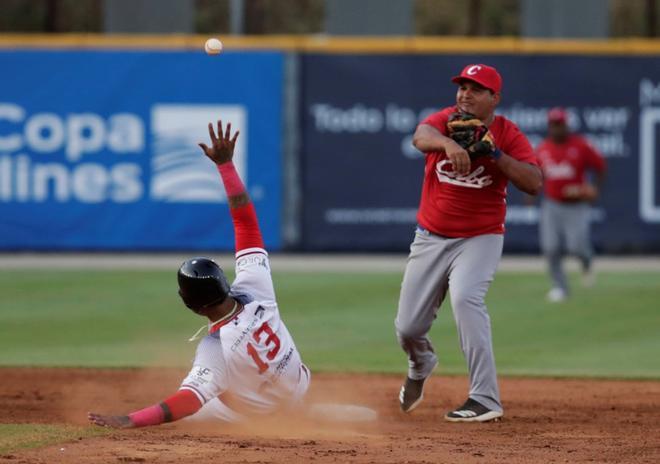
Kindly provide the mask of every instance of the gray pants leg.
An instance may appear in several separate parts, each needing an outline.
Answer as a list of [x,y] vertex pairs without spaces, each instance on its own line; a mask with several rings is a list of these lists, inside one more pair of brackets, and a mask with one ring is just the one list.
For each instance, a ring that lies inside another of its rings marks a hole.
[[589,229],[589,207],[587,203],[564,204],[547,199],[545,199],[542,206],[540,225],[540,237],[541,247],[548,260],[551,278],[554,287],[559,287],[568,293],[568,285],[566,276],[563,270],[561,262],[563,254],[562,247],[562,240],[565,240],[566,248],[571,255],[577,256],[580,260],[584,271],[589,271],[593,253],[590,240]]
[[409,360],[408,377],[416,380],[426,378],[438,362],[431,342],[427,335],[429,331],[447,291],[449,263],[445,255],[446,250],[449,246],[449,240],[441,240],[425,231],[418,230],[415,234],[415,238],[410,248],[410,252],[403,279],[395,325],[398,339]]
[[568,282],[562,266],[562,237],[563,225],[558,203],[545,199],[542,204],[541,211],[539,236],[541,248],[548,262],[549,270],[553,288],[561,288],[564,292],[568,293]]
[[468,366],[470,377],[470,396],[492,410],[502,411],[498,386],[492,345],[490,321],[484,299],[500,259],[503,241],[503,235],[486,235],[465,239],[449,239],[418,231],[413,242],[402,286],[397,317],[395,323],[399,340],[409,359],[409,377],[416,379],[423,378],[429,375],[437,360],[427,334],[448,289],[450,293],[454,317],[456,321],[460,344]]
[[589,206],[586,202],[572,205],[566,205],[562,206],[562,213],[564,221],[564,231],[566,238],[566,246],[568,253],[579,258],[584,272],[590,270],[593,252],[590,238],[589,215]]

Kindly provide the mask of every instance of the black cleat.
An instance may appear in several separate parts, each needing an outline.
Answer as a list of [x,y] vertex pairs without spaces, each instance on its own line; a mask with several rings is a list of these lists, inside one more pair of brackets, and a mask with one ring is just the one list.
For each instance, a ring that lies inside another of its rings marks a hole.
[[415,380],[407,377],[405,382],[400,391],[399,399],[401,410],[406,413],[410,412],[418,406],[423,399],[423,388],[426,379]]
[[468,400],[459,408],[446,414],[445,419],[451,422],[480,422],[499,421],[504,414],[501,412],[490,410],[478,402],[468,397]]

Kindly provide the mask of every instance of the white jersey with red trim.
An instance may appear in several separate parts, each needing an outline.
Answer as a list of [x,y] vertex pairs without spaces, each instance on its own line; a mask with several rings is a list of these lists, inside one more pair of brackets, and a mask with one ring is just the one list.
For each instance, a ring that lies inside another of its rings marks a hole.
[[192,369],[181,385],[181,389],[193,391],[204,405],[216,396],[232,410],[243,414],[266,413],[292,405],[301,400],[309,386],[309,372],[302,362],[293,340],[280,316],[273,286],[268,255],[263,248],[250,248],[237,252],[236,257],[236,277],[231,287],[231,295],[242,305],[242,309],[230,318],[212,327],[209,334],[200,341]]

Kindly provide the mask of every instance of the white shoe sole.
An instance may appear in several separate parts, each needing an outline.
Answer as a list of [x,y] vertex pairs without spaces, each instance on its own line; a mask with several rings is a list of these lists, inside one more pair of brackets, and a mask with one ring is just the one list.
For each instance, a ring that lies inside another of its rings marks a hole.
[[449,417],[448,415],[445,415],[445,420],[452,422],[483,422],[496,421],[503,417],[503,413],[495,411],[488,411],[490,412],[480,415],[480,416],[460,418]]
[[[409,413],[413,411],[422,401],[424,397],[423,390],[426,386],[425,384],[422,390],[422,394],[420,396],[408,409],[404,410],[402,408],[402,412]],[[405,387],[402,385],[399,396],[399,402],[401,406],[403,400],[403,396]],[[431,374],[438,364],[437,359],[428,376],[425,378],[425,382],[431,375]]]
[[[402,412],[406,413],[410,413],[411,412],[422,402],[424,397],[422,392],[422,395],[413,403],[412,403],[408,409],[404,410],[402,408]],[[400,391],[399,400],[401,405],[403,401],[404,387],[402,387]]]
[[568,296],[567,293],[559,288],[553,288],[552,290],[547,293],[546,298],[547,301],[553,303],[560,303],[565,302]]

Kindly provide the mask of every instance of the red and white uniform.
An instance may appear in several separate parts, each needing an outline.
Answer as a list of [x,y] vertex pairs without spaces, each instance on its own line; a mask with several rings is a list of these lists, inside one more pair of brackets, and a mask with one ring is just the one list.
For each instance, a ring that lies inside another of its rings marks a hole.
[[[455,172],[451,163],[444,152],[432,152],[426,154],[425,174],[417,220],[422,227],[433,233],[448,237],[471,237],[486,234],[503,234],[506,209],[506,189],[509,179],[498,169],[495,158],[484,156],[472,161],[470,174],[462,175]],[[489,128],[494,137],[496,145],[502,152],[522,162],[538,165],[538,161],[533,149],[525,136],[514,123],[501,116],[496,116]],[[431,115],[422,122],[435,128],[444,135],[448,135],[446,124],[451,113],[458,111],[457,106],[451,106]]]
[[[129,414],[130,419],[136,427],[155,425],[188,417],[199,420],[215,419],[231,422],[240,421],[250,415],[267,413],[294,406],[301,401],[309,386],[311,374],[303,364],[292,338],[280,317],[272,281],[268,256],[264,246],[253,203],[230,209],[235,232],[236,254],[236,278],[231,286],[230,295],[237,302],[236,311],[225,319],[209,324],[209,333],[199,343],[192,369],[175,394],[160,403]],[[228,196],[235,196],[246,192],[232,162],[217,166]]]
[[[199,343],[193,367],[181,386],[181,390],[191,390],[203,405],[219,397],[220,404],[210,405],[216,409],[226,406],[238,416],[267,413],[294,405],[302,399],[309,385],[310,375],[303,363],[293,340],[280,316],[271,277],[268,255],[263,248],[249,248],[236,252],[236,278],[231,287],[231,295],[245,306],[231,318],[213,326],[208,334]],[[223,417],[220,409],[210,414],[202,408],[199,418]],[[238,418],[228,414],[224,419],[233,420]]]
[[546,197],[559,202],[572,201],[576,200],[565,197],[565,193],[573,187],[582,186],[586,181],[585,175],[588,170],[599,172],[605,171],[606,164],[604,159],[587,141],[584,137],[576,134],[571,134],[564,143],[556,143],[549,138],[545,139],[537,148],[537,153],[544,175],[544,193]]

